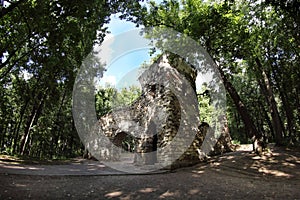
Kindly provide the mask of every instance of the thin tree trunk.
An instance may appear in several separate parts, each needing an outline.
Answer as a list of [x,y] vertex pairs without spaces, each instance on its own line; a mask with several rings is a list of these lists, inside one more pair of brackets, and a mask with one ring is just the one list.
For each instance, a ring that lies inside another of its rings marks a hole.
[[244,124],[245,124],[245,128],[248,136],[252,141],[253,147],[253,151],[254,151],[259,154],[261,154],[264,147],[264,143],[260,140],[262,140],[262,136],[261,132],[259,132],[254,123],[247,108],[240,97],[235,88],[227,78],[223,70],[220,66],[216,64],[218,66],[218,70],[221,76],[225,88],[229,94],[233,101],[237,109],[237,110],[241,117]]
[[[289,88],[288,87],[286,81],[282,81],[284,77],[276,75],[274,77],[276,82],[276,86],[278,89],[280,96],[280,98],[282,101],[283,106],[286,117],[287,122],[287,126],[288,134],[285,134],[285,138],[287,136],[292,136],[293,134],[294,120],[293,111],[290,104],[287,92]],[[280,65],[279,67],[276,61],[276,67],[277,67],[276,71],[278,71],[278,74],[283,74],[282,69],[281,71]],[[283,126],[284,128],[284,125]]]
[[[218,69],[222,79],[225,88],[229,94],[232,99],[243,122],[245,126],[247,133],[248,137],[254,142],[261,139],[262,135],[257,129],[253,121],[247,108],[241,99],[239,95],[234,87],[231,83],[227,78],[224,72],[220,66],[218,66]],[[258,147],[254,147],[254,151],[256,148]]]
[[255,59],[257,66],[257,70],[259,71],[260,75],[258,78],[258,81],[261,88],[262,92],[266,99],[269,106],[269,110],[271,114],[272,118],[272,125],[274,130],[275,136],[275,141],[277,145],[282,145],[283,134],[284,130],[280,116],[278,111],[277,104],[274,97],[272,89],[271,84],[267,75],[263,69],[263,67],[259,59],[257,58],[255,58]]
[[5,140],[4,142],[6,134],[6,130],[4,129],[7,129],[3,127],[5,126],[0,125],[0,134],[1,132],[0,136],[1,134],[0,141],[0,150],[4,149],[4,148]]
[[52,139],[50,145],[50,149],[49,154],[51,158],[52,158],[58,148],[57,143],[58,145],[59,133],[59,129],[62,128],[58,126],[60,119],[59,119],[65,102],[66,94],[67,93],[66,88],[63,93],[62,98],[60,102],[59,108],[56,114],[55,120],[53,120],[52,128],[53,127],[54,127],[52,135]]
[[18,141],[19,141],[18,139],[20,134],[18,133],[20,133],[20,129],[21,125],[23,122],[23,118],[25,114],[25,112],[29,102],[29,100],[27,100],[24,106],[21,111],[19,121],[15,130],[14,131],[13,136],[14,134],[13,143],[13,148],[12,152],[15,153],[17,152]]
[[293,135],[294,119],[293,112],[288,101],[288,99],[287,94],[284,93],[280,87],[279,89],[281,98],[286,115],[287,123],[287,129],[289,134],[287,135],[291,136]]
[[20,146],[20,154],[23,155],[25,154],[25,152],[28,141],[30,134],[31,129],[34,124],[36,123],[38,118],[40,114],[43,103],[43,96],[40,101],[38,106],[36,106],[34,105],[32,109],[31,114],[28,121],[27,122],[26,127],[24,133],[24,134],[21,139]]
[[262,110],[264,117],[267,122],[268,126],[269,126],[270,130],[271,133],[273,138],[275,138],[274,132],[271,120],[269,116],[267,111],[264,106],[261,106],[260,110],[261,109]]

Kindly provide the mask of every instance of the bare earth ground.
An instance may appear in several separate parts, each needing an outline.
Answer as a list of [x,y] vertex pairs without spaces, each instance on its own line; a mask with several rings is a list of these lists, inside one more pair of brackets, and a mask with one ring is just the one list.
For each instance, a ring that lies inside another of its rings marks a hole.
[[171,172],[166,172],[147,175],[130,175],[118,174],[118,172],[107,167],[98,162],[92,161],[74,161],[70,163],[45,165],[43,164],[24,164],[6,159],[0,159],[0,199],[144,199],[142,200],[151,199],[300,199],[300,151],[296,149],[291,150],[282,148],[273,148],[261,157],[257,156],[249,151],[249,146],[243,146],[238,151],[211,158],[206,163],[202,163],[192,167],[179,169]]

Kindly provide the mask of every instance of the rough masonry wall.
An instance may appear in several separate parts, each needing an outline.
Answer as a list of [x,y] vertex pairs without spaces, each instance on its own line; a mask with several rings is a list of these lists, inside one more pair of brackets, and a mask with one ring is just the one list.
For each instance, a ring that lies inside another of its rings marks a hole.
[[[118,159],[121,151],[119,147],[126,134],[133,136],[135,144],[135,148],[136,156],[134,162],[137,164],[151,164],[160,163],[167,164],[172,167],[178,167],[197,162],[199,162],[199,151],[207,131],[208,125],[205,124],[201,126],[199,120],[193,121],[196,123],[180,127],[180,123],[189,123],[187,118],[199,119],[198,102],[193,100],[183,103],[189,103],[190,105],[183,107],[180,103],[181,97],[184,100],[195,94],[190,94],[194,91],[184,89],[188,87],[187,82],[182,82],[179,71],[186,76],[194,89],[196,76],[182,60],[176,62],[177,68],[171,67],[166,56],[162,56],[159,60],[148,68],[139,78],[142,88],[142,95],[128,107],[113,111],[104,116],[99,120],[100,126],[104,134],[111,139],[116,147],[108,146],[109,152],[100,155],[100,159]],[[185,135],[190,134],[191,127],[196,131],[194,140],[188,148],[184,142],[180,145],[180,140],[185,141]],[[178,145],[169,145],[177,135],[179,130],[184,133],[180,138],[176,140]],[[224,147],[220,144],[213,152]],[[229,139],[224,134],[224,140]],[[186,121],[182,120],[183,115],[186,119]],[[183,155],[181,148],[185,149]],[[149,155],[144,153],[154,152]],[[174,163],[174,157],[178,159]]]

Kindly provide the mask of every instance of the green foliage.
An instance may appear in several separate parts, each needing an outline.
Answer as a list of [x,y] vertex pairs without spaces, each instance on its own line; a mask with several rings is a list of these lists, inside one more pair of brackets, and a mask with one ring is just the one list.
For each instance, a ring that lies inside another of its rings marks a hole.
[[108,87],[106,88],[102,88],[98,89],[98,90],[95,96],[96,100],[96,103],[95,101],[97,116],[98,118],[106,114],[111,110],[113,106],[112,107],[112,102],[117,92],[118,91],[114,88],[112,87]]
[[[291,137],[299,143],[299,106],[299,86],[297,78],[300,74],[299,43],[299,13],[294,6],[299,4],[296,0],[285,3],[278,1],[268,1],[264,2],[258,1],[205,1],[187,0],[183,1],[167,0],[160,4],[150,3],[147,15],[141,16],[144,25],[170,27],[193,38],[206,48],[218,65],[219,70],[223,72],[232,86],[229,90],[235,89],[240,100],[232,101],[232,95],[228,96],[228,114],[229,124],[233,137],[245,143],[248,139],[245,123],[250,123],[242,117],[239,105],[246,107],[255,127],[260,134],[270,142],[276,140],[277,143],[281,143],[281,137],[287,138]],[[205,113],[211,113],[207,109],[205,99],[200,99],[200,109],[206,118]]]
[[136,99],[140,97],[141,93],[141,91],[139,87],[135,86],[131,86],[128,88],[122,88],[121,90],[117,90],[117,89],[111,86],[107,87],[106,87],[98,89],[98,90],[95,95],[96,103],[96,110],[98,118],[106,114],[113,109],[125,106],[128,106],[132,104]]
[[[210,103],[210,98],[209,93],[205,93],[205,91],[208,91],[206,87],[202,87],[204,88],[202,90],[197,92],[198,96],[198,102],[199,107],[200,119],[201,122],[205,122],[209,124],[212,124],[213,120],[213,114],[215,110],[213,106]],[[199,95],[200,94],[202,95]]]
[[117,93],[114,99],[113,103],[115,107],[126,106],[131,105],[141,94],[141,89],[139,87],[135,86],[131,86],[128,88],[123,88],[118,92]]
[[[121,12],[123,19],[130,19],[131,15],[141,8],[139,1],[107,1],[97,0],[85,1],[63,0],[45,0],[41,1],[29,0],[20,0],[16,1],[3,1],[8,3],[6,8],[1,5],[0,22],[0,80],[1,84],[0,91],[1,96],[0,103],[0,151],[12,154],[21,154],[25,156],[52,158],[77,156],[81,152],[82,146],[76,131],[72,115],[72,91],[76,75],[83,61],[92,50],[94,45],[102,42],[106,32],[105,24],[109,22],[111,14]],[[104,107],[103,113],[107,112],[109,106],[98,98],[97,107]],[[97,63],[97,60],[90,59],[86,61]],[[102,68],[98,64],[94,67]]]
[[[160,4],[150,1],[147,9],[134,0],[109,1],[95,0],[85,1],[63,0],[18,0],[10,2],[6,8],[1,6],[0,21],[0,96],[0,151],[12,154],[20,154],[37,157],[57,158],[75,156],[80,153],[82,146],[75,129],[72,114],[72,91],[75,78],[83,61],[92,50],[94,44],[101,43],[106,33],[104,26],[108,22],[111,14],[119,12],[122,19],[133,21],[138,25],[170,27],[193,38],[206,48],[237,92],[243,104],[247,109],[257,130],[270,141],[276,141],[278,134],[283,136],[283,143],[300,144],[300,95],[300,86],[299,81],[300,73],[299,22],[298,1],[290,1],[285,4],[277,0],[259,1],[208,1],[186,0],[182,1],[166,0]],[[99,118],[115,107],[130,104],[141,94],[137,88],[132,87],[118,91],[113,88],[99,89],[95,95],[96,109]],[[227,109],[228,121],[233,139],[243,142],[248,141],[245,122],[235,101],[228,94]],[[199,97],[201,120],[209,122],[214,111],[209,104],[209,97]],[[95,65],[95,71],[101,67],[97,60],[90,59]]]
[[242,143],[240,141],[236,140],[232,140],[232,144],[236,145],[240,145]]

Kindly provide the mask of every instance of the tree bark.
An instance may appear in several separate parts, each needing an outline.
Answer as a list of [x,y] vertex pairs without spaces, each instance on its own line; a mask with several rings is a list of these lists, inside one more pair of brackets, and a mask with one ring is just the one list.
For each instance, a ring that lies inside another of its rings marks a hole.
[[284,110],[286,115],[287,123],[288,136],[292,136],[293,134],[294,120],[293,111],[288,101],[288,96],[284,91],[284,89],[280,88],[279,84],[278,86],[279,90],[283,106]]
[[[247,133],[248,137],[254,142],[261,139],[262,135],[257,129],[246,106],[245,105],[234,87],[231,83],[227,78],[223,70],[220,66],[216,65],[218,66],[218,70],[221,76],[225,88],[229,94],[232,99],[243,122],[245,126]],[[257,147],[254,147],[254,151],[256,148]]]
[[20,144],[20,154],[23,155],[25,154],[26,147],[28,143],[30,135],[30,133],[32,126],[36,123],[39,116],[41,112],[42,106],[44,101],[43,97],[38,99],[40,99],[38,106],[34,105],[32,109],[31,114],[26,124],[26,128],[25,129],[24,134],[21,139]]
[[255,57],[255,61],[257,65],[257,69],[259,73],[258,80],[260,86],[262,91],[262,93],[265,97],[268,104],[270,113],[271,113],[272,119],[272,124],[274,131],[275,137],[275,141],[277,145],[282,145],[283,134],[284,130],[280,116],[278,111],[277,104],[274,97],[271,84],[268,77],[266,73],[263,69],[263,67],[259,59]]
[[287,126],[286,128],[288,132],[288,134],[287,135],[285,131],[285,137],[290,136],[288,137],[293,137],[294,132],[295,128],[295,118],[293,114],[293,109],[295,108],[291,103],[290,99],[292,99],[293,93],[292,90],[290,93],[289,90],[290,85],[289,87],[290,80],[287,81],[285,77],[283,77],[283,74],[289,73],[287,71],[283,71],[282,69],[276,61],[276,69],[277,73],[274,77],[276,82],[276,88],[277,86],[279,92],[280,98],[282,101],[283,107],[285,114],[287,122]]
[[18,139],[19,139],[20,131],[21,126],[23,122],[23,118],[25,114],[25,112],[29,103],[29,100],[26,100],[26,102],[22,109],[21,108],[19,120],[13,133],[14,136],[13,141],[13,146],[12,153],[17,153]]

